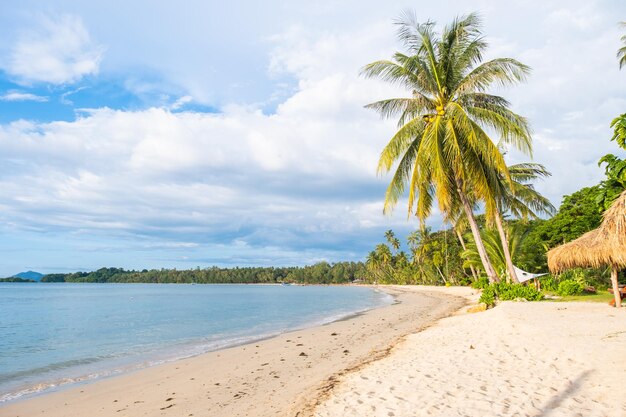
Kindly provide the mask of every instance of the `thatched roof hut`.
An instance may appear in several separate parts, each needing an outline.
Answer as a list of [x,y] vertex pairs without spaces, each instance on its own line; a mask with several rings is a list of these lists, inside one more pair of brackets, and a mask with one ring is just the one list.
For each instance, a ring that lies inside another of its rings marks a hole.
[[617,271],[626,268],[626,190],[619,197],[604,214],[602,223],[598,228],[585,234],[573,241],[552,249],[548,253],[548,265],[551,272],[556,273],[573,267],[595,267],[608,266],[612,268],[611,278],[617,307],[621,304],[617,280]]

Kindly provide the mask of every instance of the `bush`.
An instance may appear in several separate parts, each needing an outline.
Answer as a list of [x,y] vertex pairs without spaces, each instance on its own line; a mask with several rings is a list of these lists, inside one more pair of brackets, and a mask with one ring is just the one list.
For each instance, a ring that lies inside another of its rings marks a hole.
[[489,307],[493,306],[496,300],[506,301],[507,300],[524,299],[530,301],[538,301],[543,299],[544,297],[542,293],[531,286],[527,286],[520,284],[513,284],[505,282],[491,284],[484,288],[480,298],[479,302],[483,302]]
[[585,285],[579,281],[575,280],[564,280],[559,283],[557,291],[557,294],[561,296],[565,296],[578,295],[582,294],[585,288]]
[[539,279],[540,284],[542,289],[546,291],[557,291],[559,282],[556,278],[551,275],[547,275],[547,276],[540,278]]
[[487,288],[490,284],[488,278],[484,276],[482,276],[478,278],[478,279],[471,283],[471,287],[477,289],[483,289]]
[[501,283],[497,285],[500,287],[497,292],[498,298],[501,300],[514,300],[520,298],[530,301],[538,301],[543,299],[543,294],[531,286],[526,286],[519,284],[515,284]]
[[483,289],[481,296],[479,300],[480,303],[484,303],[489,307],[493,306],[495,303],[495,296],[496,298],[495,288],[492,286],[487,286],[487,287]]

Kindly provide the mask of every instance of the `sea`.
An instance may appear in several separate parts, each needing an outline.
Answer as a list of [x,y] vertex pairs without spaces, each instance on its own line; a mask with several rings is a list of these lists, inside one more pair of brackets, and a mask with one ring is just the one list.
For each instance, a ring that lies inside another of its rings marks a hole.
[[69,385],[118,374],[274,336],[286,332],[324,324],[394,302],[391,296],[367,287],[344,286],[253,285],[222,284],[136,284],[0,283],[0,403],[65,387]]

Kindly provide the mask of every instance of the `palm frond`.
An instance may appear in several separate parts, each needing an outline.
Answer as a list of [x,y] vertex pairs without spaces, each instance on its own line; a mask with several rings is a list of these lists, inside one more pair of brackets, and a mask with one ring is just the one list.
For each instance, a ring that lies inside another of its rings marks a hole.
[[418,146],[424,131],[426,124],[422,118],[415,118],[400,128],[385,147],[381,153],[377,170],[379,174],[384,172],[388,172],[392,167],[395,161],[398,160],[414,141],[418,140]]
[[414,91],[412,98],[395,98],[378,101],[365,106],[366,108],[375,110],[385,119],[393,117],[398,117],[398,127],[405,125],[408,121],[421,115],[425,112],[435,112],[435,106],[429,98],[418,92]]
[[470,92],[483,92],[495,83],[497,85],[504,86],[513,85],[525,81],[531,68],[512,58],[499,58],[484,63],[472,70],[458,85],[455,92],[458,95]]

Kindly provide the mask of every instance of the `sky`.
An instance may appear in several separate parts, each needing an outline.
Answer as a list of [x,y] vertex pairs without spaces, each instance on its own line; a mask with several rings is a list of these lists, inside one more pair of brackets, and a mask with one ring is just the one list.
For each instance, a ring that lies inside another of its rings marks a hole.
[[[363,105],[380,99],[406,95],[407,91],[358,75],[363,65],[401,51],[393,21],[406,9],[414,9],[419,20],[446,24],[456,16],[478,11],[484,22],[483,32],[490,46],[485,58],[512,57],[532,67],[532,74],[524,85],[493,91],[508,98],[514,110],[529,119],[533,129],[534,161],[546,165],[553,175],[536,186],[558,206],[563,196],[601,181],[603,174],[596,161],[607,152],[621,154],[611,137],[610,120],[626,110],[626,70],[619,71],[616,55],[624,30],[617,23],[626,19],[626,3],[619,1],[412,1],[197,1],[111,0],[107,2],[25,0],[0,3],[0,276],[7,276],[28,269],[47,273],[96,269],[104,266],[183,269],[208,266],[303,265],[321,261],[362,260],[390,227],[402,236],[419,226],[401,202],[391,215],[382,214],[384,192],[390,177],[375,173],[379,153],[394,132],[395,121],[382,119]],[[530,157],[511,151],[505,155],[509,163],[527,162]],[[437,211],[426,221],[434,230],[444,227]]]

